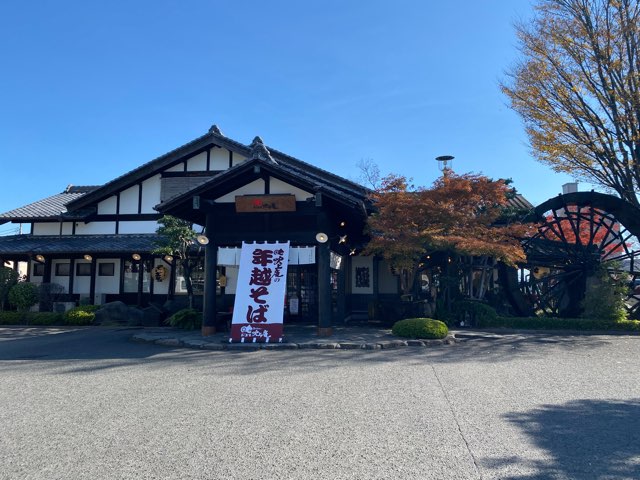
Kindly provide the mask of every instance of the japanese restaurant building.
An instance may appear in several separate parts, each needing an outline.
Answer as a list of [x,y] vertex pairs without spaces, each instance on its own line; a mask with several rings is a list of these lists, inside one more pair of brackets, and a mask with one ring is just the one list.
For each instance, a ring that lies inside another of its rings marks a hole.
[[380,260],[361,254],[367,240],[364,230],[369,209],[367,200],[368,190],[362,186],[266,146],[258,136],[248,145],[227,138],[215,124],[206,134],[101,186],[79,187],[69,186],[64,192],[0,214],[0,223],[12,222],[31,225],[29,234],[0,237],[0,260],[26,266],[28,281],[57,284],[63,291],[62,298],[67,305],[81,302],[99,304],[117,300],[144,306],[186,294],[179,264],[172,258],[156,254],[158,221],[162,215],[172,215],[200,225],[207,239],[200,269],[196,269],[195,284],[201,295],[204,318],[203,335],[214,332],[222,313],[229,312],[233,305],[238,273],[238,253],[242,242],[290,242],[285,302],[285,322],[317,323],[320,334],[329,334],[332,327],[352,318],[367,315],[367,307],[374,298],[397,296],[398,280]]

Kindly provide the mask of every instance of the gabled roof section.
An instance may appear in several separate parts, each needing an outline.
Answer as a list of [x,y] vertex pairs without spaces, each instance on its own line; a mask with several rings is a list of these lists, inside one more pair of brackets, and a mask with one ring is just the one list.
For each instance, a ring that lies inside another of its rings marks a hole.
[[37,201],[22,207],[17,208],[4,213],[0,214],[0,222],[5,223],[10,221],[19,222],[29,222],[39,220],[61,219],[67,212],[67,204],[86,195],[86,194],[99,188],[98,186],[75,186],[69,185],[63,192]]
[[269,163],[274,163],[297,171],[321,184],[331,184],[333,188],[345,192],[368,192],[367,188],[271,148],[265,146],[261,138],[257,137],[253,140],[252,144],[248,146],[224,136],[217,125],[213,125],[206,134],[191,141],[107,183],[90,194],[71,202],[68,206],[70,211],[88,206],[105,198],[119,191],[160,172],[186,156],[190,155],[214,145],[228,149],[249,158],[257,158]]
[[348,205],[362,207],[369,192],[366,188],[341,178],[293,158],[285,156],[276,160],[268,149],[262,142],[260,137],[256,137],[251,146],[251,155],[246,162],[235,166],[213,177],[204,183],[177,195],[156,206],[156,210],[163,212],[169,211],[184,202],[189,202],[192,196],[204,194],[223,186],[234,179],[239,177],[248,180],[246,174],[253,171],[255,166],[259,166],[266,171],[297,186],[314,193],[321,192],[337,201]]

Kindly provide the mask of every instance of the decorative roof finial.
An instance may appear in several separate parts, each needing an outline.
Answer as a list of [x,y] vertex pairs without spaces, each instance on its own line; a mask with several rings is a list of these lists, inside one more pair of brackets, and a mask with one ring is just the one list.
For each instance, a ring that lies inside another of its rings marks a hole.
[[224,136],[221,131],[219,127],[215,124],[214,124],[210,127],[209,132],[217,135]]
[[269,151],[260,137],[256,136],[252,142],[250,146],[251,150],[251,155],[250,159],[257,159],[274,163],[277,163],[272,157]]

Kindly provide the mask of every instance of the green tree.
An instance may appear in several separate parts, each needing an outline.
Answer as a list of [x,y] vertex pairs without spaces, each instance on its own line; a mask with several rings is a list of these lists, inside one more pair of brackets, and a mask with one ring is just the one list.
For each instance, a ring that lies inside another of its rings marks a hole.
[[512,108],[523,118],[534,156],[557,171],[564,172],[614,191],[625,200],[639,207],[640,177],[640,0],[539,0],[533,21],[516,26],[522,58],[508,73],[509,78],[501,87],[510,100]]
[[197,233],[193,228],[193,224],[189,222],[169,215],[164,215],[159,221],[160,226],[158,227],[157,232],[161,237],[157,244],[159,246],[154,251],[155,254],[171,255],[180,261],[183,271],[187,291],[189,308],[193,308],[193,290],[192,273],[197,261],[195,257],[191,255]]
[[10,290],[18,281],[18,272],[11,268],[2,266],[0,269],[0,311],[3,311],[5,302],[7,300],[7,296]]
[[9,291],[8,297],[10,304],[14,305],[19,311],[26,311],[39,302],[39,293],[38,286],[32,283],[20,282],[22,283],[15,284]]

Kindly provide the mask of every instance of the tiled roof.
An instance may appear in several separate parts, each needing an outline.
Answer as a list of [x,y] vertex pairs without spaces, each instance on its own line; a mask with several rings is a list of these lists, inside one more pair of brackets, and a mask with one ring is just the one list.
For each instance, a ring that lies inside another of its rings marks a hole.
[[66,204],[74,200],[83,196],[87,193],[94,190],[99,187],[93,186],[87,186],[79,187],[69,186],[64,192],[42,199],[22,207],[17,208],[4,213],[0,214],[0,222],[5,221],[34,220],[52,218],[57,218],[62,214],[67,213]]
[[533,210],[534,206],[524,197],[520,194],[516,194],[513,198],[508,199],[508,206],[514,208],[525,210]]
[[81,235],[57,236],[17,235],[0,237],[0,255],[33,254],[74,254],[83,253],[98,254],[131,252],[150,253],[158,247],[157,242],[160,237],[156,234],[122,234],[118,235]]

